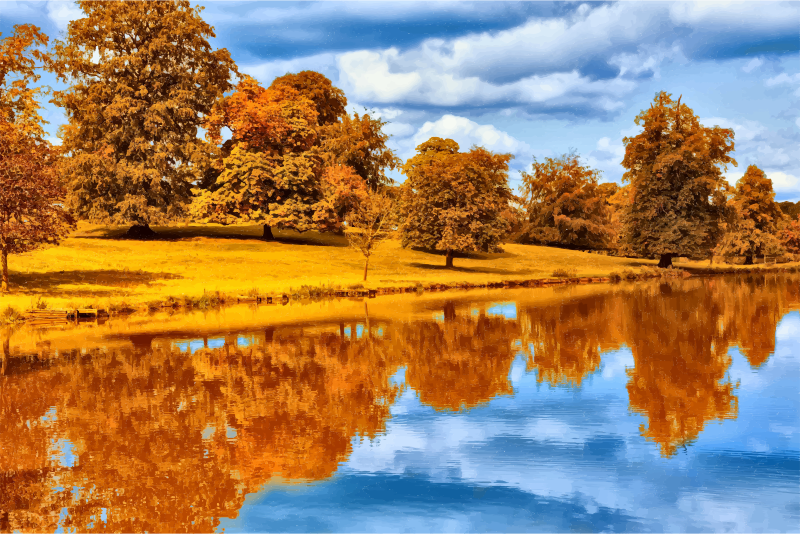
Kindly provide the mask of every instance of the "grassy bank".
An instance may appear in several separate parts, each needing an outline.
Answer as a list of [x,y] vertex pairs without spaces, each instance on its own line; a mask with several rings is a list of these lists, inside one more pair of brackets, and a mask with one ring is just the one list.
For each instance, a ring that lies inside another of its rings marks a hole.
[[[343,236],[310,232],[304,234],[276,231],[276,242],[260,241],[261,226],[224,227],[216,225],[154,228],[161,238],[153,241],[122,240],[125,229],[81,225],[77,232],[60,246],[10,257],[11,294],[0,296],[0,310],[10,306],[20,310],[35,307],[38,300],[51,308],[99,307],[108,309],[139,308],[170,300],[178,304],[214,305],[218,294],[232,296],[252,294],[270,295],[283,293],[308,296],[327,288],[361,287],[363,272],[363,257],[349,246]],[[388,241],[379,248],[370,261],[369,281],[362,285],[366,288],[424,286],[435,284],[480,284],[561,276],[604,277],[625,271],[635,273],[654,267],[655,261],[620,258],[546,247],[506,244],[502,254],[474,254],[455,258],[455,269],[445,269],[443,255],[401,248],[399,241]],[[725,271],[761,270],[772,266],[745,267],[688,262],[677,265],[686,270],[707,273]]]

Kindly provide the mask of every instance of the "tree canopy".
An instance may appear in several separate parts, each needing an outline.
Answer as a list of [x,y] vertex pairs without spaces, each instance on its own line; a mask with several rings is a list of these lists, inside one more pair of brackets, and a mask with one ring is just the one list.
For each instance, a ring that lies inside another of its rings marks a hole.
[[495,154],[481,147],[474,147],[468,152],[460,153],[458,144],[451,139],[433,137],[417,147],[417,154],[406,162],[402,170],[407,178],[402,187],[402,242],[403,246],[417,246],[446,252],[446,267],[452,267],[454,252],[485,251],[498,251],[500,242],[507,228],[507,222],[500,214],[507,208],[511,195],[507,182],[508,163],[513,156],[506,154]]
[[52,68],[51,57],[42,49],[49,40],[35,25],[15,26],[15,32],[0,42],[0,265],[2,272],[0,291],[9,290],[8,255],[29,251],[47,244],[57,244],[70,230],[73,220],[63,205],[65,193],[57,173],[58,154],[44,137],[44,120],[39,113],[40,105],[37,99],[45,91],[34,85],[39,79],[38,68]]
[[644,130],[636,136],[624,138],[625,154],[622,164],[626,171],[622,179],[629,183],[628,200],[623,207],[622,243],[638,255],[660,257],[659,267],[671,266],[672,257],[679,255],[707,255],[720,238],[722,218],[725,212],[727,186],[721,171],[729,164],[737,164],[730,154],[734,148],[734,132],[729,129],[702,126],[689,106],[672,100],[671,95],[665,92],[659,92],[650,107],[639,114],[634,121]]
[[730,219],[726,232],[718,248],[718,254],[745,256],[745,264],[752,264],[754,256],[777,253],[781,247],[777,236],[779,228],[784,216],[779,206],[774,199],[775,195],[771,181],[760,168],[754,165],[750,165],[744,175],[737,182],[734,195],[729,204],[731,208]]
[[192,185],[202,177],[209,160],[209,146],[196,133],[219,97],[232,88],[231,74],[237,70],[226,49],[213,50],[207,39],[215,36],[213,28],[200,18],[201,7],[193,8],[187,0],[126,2],[80,0],[78,4],[86,16],[70,22],[64,41],[56,43],[55,49],[61,68],[73,84],[66,90],[56,93],[56,103],[64,108],[69,122],[61,131],[64,150],[70,156],[63,172],[69,183],[69,204],[80,217],[100,222],[141,225],[172,219],[183,215],[190,199]]
[[607,199],[607,188],[601,189],[598,180],[600,172],[581,164],[577,154],[572,152],[556,158],[546,158],[542,163],[534,158],[532,173],[522,172],[522,196],[528,220],[521,238],[522,242],[585,248],[605,248],[614,240]]

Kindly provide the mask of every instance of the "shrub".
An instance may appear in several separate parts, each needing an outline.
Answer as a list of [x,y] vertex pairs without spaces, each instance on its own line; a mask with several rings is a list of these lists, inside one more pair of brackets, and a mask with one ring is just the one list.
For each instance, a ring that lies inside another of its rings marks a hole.
[[622,275],[615,271],[609,274],[609,277],[612,282],[620,282],[622,279]]
[[577,275],[577,269],[556,268],[552,273],[552,277],[563,278],[575,278]]
[[23,314],[11,306],[7,306],[0,314],[0,324],[4,323],[9,324],[18,323],[24,321],[24,317]]

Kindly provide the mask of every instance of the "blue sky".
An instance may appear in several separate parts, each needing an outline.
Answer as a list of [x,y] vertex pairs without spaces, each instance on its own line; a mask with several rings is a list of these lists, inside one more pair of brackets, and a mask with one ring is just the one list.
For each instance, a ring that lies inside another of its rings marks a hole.
[[[661,89],[683,97],[705,124],[732,127],[736,133],[737,168],[728,168],[728,178],[734,182],[750,164],[758,164],[774,182],[778,200],[800,200],[800,3],[741,2],[731,3],[624,2],[620,3],[380,2],[204,2],[204,18],[216,28],[215,46],[228,48],[242,71],[268,85],[275,76],[312,68],[325,74],[346,92],[352,110],[368,109],[390,122],[391,145],[403,159],[411,156],[416,145],[434,135],[453,138],[466,148],[473,144],[514,154],[512,184],[518,185],[517,170],[528,168],[533,157],[554,156],[576,148],[585,162],[603,171],[604,181],[621,181],[622,137],[637,133],[633,119]],[[14,24],[33,22],[54,38],[81,12],[72,2],[0,2],[0,32],[7,35]],[[47,110],[53,132],[64,119],[56,108]]]

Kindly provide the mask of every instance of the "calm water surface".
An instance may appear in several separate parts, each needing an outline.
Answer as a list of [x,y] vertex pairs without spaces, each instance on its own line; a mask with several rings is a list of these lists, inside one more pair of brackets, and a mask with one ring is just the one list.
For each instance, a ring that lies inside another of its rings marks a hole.
[[214,313],[153,317],[71,328],[0,331],[3,358],[0,376],[0,531],[797,531],[800,517],[800,279],[771,275],[658,283],[383,297],[369,301],[229,309]]

